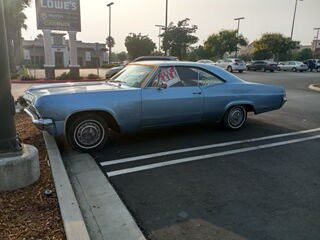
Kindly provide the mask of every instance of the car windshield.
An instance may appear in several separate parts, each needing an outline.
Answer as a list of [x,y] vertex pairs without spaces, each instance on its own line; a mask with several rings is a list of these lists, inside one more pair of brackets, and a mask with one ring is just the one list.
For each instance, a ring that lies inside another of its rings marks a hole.
[[137,65],[129,65],[120,72],[120,73],[110,80],[110,82],[114,82],[125,85],[130,87],[134,87],[139,88],[148,75],[153,71],[153,67],[151,66]]

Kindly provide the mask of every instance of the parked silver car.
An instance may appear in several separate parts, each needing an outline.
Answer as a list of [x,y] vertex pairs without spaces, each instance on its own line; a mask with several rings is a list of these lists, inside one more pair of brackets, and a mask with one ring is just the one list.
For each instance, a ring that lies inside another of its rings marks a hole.
[[280,62],[278,65],[278,70],[281,71],[291,71],[295,72],[300,71],[298,72],[303,72],[308,70],[308,66],[302,62],[296,61],[288,61],[284,62]]
[[225,60],[221,60],[217,61],[215,65],[226,70],[230,72],[237,71],[240,73],[241,73],[246,70],[246,65],[244,61],[240,59],[236,58],[229,58]]
[[212,60],[206,59],[201,59],[203,60],[199,60],[196,62],[200,63],[212,65],[216,65],[215,64]]

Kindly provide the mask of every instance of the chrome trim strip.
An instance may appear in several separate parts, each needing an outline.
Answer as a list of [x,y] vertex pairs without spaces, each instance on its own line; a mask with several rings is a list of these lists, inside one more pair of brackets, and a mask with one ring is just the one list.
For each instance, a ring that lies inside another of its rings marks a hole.
[[33,124],[34,124],[38,127],[43,128],[54,124],[53,120],[49,119],[41,119],[40,117],[40,119],[36,116],[35,115],[29,108],[25,108],[24,110],[32,119]]

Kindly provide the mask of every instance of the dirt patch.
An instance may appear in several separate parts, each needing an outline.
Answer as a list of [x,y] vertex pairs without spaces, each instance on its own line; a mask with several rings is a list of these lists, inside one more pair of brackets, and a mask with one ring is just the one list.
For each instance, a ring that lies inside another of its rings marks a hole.
[[[26,114],[22,113],[16,116],[16,123],[17,131],[23,143],[33,145],[39,150],[39,154],[41,175],[40,179],[34,184],[23,189],[11,192],[0,193],[0,239],[6,240],[23,239],[27,240],[32,239],[66,239],[63,226],[62,220],[60,215],[58,202],[51,173],[51,170],[48,164],[47,154],[44,141],[41,132],[34,127]],[[44,193],[46,189],[52,190],[53,194],[47,197]]]

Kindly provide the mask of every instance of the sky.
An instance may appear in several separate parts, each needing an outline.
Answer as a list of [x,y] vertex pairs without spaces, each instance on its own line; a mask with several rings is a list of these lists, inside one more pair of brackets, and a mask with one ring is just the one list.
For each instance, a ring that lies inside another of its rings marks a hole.
[[[169,22],[176,22],[185,18],[191,18],[191,24],[198,25],[198,30],[196,34],[199,38],[199,42],[195,45],[203,44],[204,40],[212,33],[216,33],[223,29],[237,29],[237,24],[233,19],[237,17],[246,17],[241,23],[240,31],[250,42],[258,38],[265,32],[278,32],[290,37],[294,8],[295,4],[295,0],[186,0],[169,0]],[[126,36],[130,33],[141,33],[150,37],[154,42],[158,44],[158,30],[154,25],[159,24],[164,25],[165,13],[165,0],[113,0],[114,4],[112,7],[112,35],[116,42],[114,50],[118,52],[126,50],[124,43]],[[100,0],[81,0],[81,5],[82,31],[77,36],[78,40],[90,42],[105,42],[108,32],[108,11],[106,5],[110,1]],[[310,45],[316,34],[313,28],[320,27],[320,0],[299,0],[298,3],[294,36],[294,40],[299,40],[304,45]],[[41,33],[36,26],[36,16],[34,0],[33,0],[31,7],[25,10],[28,19],[26,23],[29,28],[23,32],[24,39],[33,39],[37,34]]]

